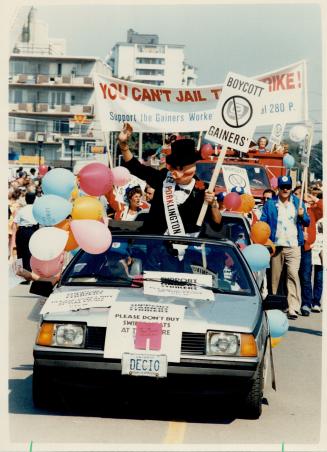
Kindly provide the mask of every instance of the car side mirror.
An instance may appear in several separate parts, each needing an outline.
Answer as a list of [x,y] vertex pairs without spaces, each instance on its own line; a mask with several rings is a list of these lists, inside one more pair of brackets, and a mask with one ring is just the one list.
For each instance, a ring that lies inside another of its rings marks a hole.
[[32,282],[30,288],[30,293],[47,297],[53,292],[53,284],[49,281],[41,281],[37,280]]
[[283,295],[275,295],[269,294],[263,301],[263,309],[266,310],[270,310],[275,309],[284,310],[288,308],[287,296]]

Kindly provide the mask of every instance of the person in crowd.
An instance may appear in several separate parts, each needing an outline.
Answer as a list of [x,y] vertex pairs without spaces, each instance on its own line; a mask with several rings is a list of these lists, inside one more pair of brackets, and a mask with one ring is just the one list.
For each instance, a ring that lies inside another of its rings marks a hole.
[[17,259],[22,258],[23,268],[31,272],[30,262],[31,254],[29,248],[29,240],[33,233],[37,230],[39,226],[33,215],[32,208],[33,210],[33,204],[35,200],[35,194],[31,193],[26,193],[26,205],[17,211],[13,221],[12,238],[10,252],[10,256],[13,256],[14,247],[16,247],[17,255]]
[[270,239],[274,242],[276,249],[275,253],[271,260],[272,290],[273,294],[277,293],[280,281],[284,263],[286,264],[287,283],[288,295],[288,318],[293,320],[297,318],[297,314],[300,310],[300,302],[298,298],[300,288],[299,273],[298,275],[301,259],[301,247],[304,243],[303,228],[309,226],[310,220],[307,214],[305,206],[301,207],[298,198],[292,194],[292,181],[290,176],[280,176],[278,179],[278,195],[265,203],[260,220],[268,223],[270,227],[271,231]]
[[313,246],[312,251],[313,277],[313,291],[312,306],[311,311],[317,313],[321,312],[321,304],[323,289],[323,221],[321,218],[316,224],[316,240]]
[[125,124],[123,129],[118,138],[120,147],[124,160],[124,164],[132,174],[146,181],[155,191],[150,211],[143,225],[143,231],[161,234],[167,233],[171,235],[198,234],[201,228],[196,225],[204,200],[210,205],[206,215],[206,220],[221,223],[221,215],[214,193],[206,191],[204,182],[197,180],[195,175],[196,169],[196,161],[200,159],[200,155],[196,153],[194,140],[188,139],[175,140],[171,144],[171,153],[166,158],[166,168],[159,170],[143,165],[135,158],[130,150],[127,142],[132,132],[130,124]]
[[10,258],[10,253],[12,240],[13,232],[13,224],[16,213],[22,206],[20,202],[19,201],[21,194],[21,192],[17,189],[12,191],[8,194],[8,250],[9,256]]
[[[322,201],[310,194],[306,194],[303,198],[305,202],[310,220],[310,225],[304,229],[304,243],[301,248],[301,260],[299,272],[301,289],[301,312],[303,316],[309,316],[310,314],[313,303],[312,294],[312,251],[316,238],[316,223],[323,217],[323,206]],[[300,199],[301,193],[301,187],[296,187],[293,191],[294,195]]]
[[275,195],[275,191],[271,189],[265,189],[263,192],[262,203],[255,206],[254,211],[258,220],[260,220],[262,213],[263,207],[268,200],[273,198]]
[[155,190],[152,187],[147,184],[145,188],[145,199],[148,204],[152,204],[151,203],[153,199],[154,193]]
[[267,152],[267,146],[269,141],[267,137],[263,136],[259,138],[257,142],[257,151],[261,153]]
[[35,168],[31,168],[30,171],[30,179],[34,181],[38,179],[36,174],[36,170]]
[[132,187],[127,187],[125,194],[126,203],[119,203],[116,198],[112,189],[105,195],[111,208],[115,210],[114,220],[118,220],[131,221],[135,220],[138,215],[146,209],[142,209],[141,203],[143,194],[142,190],[140,186],[136,186]]
[[25,279],[26,283],[28,283],[32,281],[39,281],[37,280],[44,281],[49,281],[54,285],[60,280],[61,274],[60,272],[56,275],[49,277],[42,277],[38,275],[32,271],[27,270],[24,268],[19,266],[16,271],[16,275],[21,277]]

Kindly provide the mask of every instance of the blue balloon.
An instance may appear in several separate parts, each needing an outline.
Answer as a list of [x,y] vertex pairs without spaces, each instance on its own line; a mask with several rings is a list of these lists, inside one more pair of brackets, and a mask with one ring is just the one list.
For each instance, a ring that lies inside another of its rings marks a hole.
[[42,197],[36,198],[35,202],[34,202],[32,211],[35,219],[39,224],[46,226],[51,226],[55,225],[59,223],[67,217],[71,213],[72,209],[72,204],[65,199],[56,195],[43,195]]
[[268,250],[264,245],[258,244],[251,244],[243,249],[243,254],[247,261],[252,271],[256,272],[264,269],[270,267],[270,254]]
[[75,179],[74,174],[70,171],[66,169],[62,168],[56,168],[46,173],[42,180],[42,185],[43,193],[48,195],[51,194],[55,195],[60,196],[66,199],[70,199],[71,193],[75,186]]
[[272,338],[278,338],[282,336],[288,331],[289,325],[287,317],[282,311],[278,310],[268,310],[267,313],[269,324],[270,333]]
[[289,154],[286,154],[283,158],[283,165],[287,168],[289,169],[293,168],[294,164],[295,164],[295,160],[293,156]]

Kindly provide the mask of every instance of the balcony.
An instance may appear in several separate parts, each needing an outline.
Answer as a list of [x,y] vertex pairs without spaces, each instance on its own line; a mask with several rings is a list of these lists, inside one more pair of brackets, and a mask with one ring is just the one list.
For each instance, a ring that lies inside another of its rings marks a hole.
[[58,116],[75,116],[73,115],[83,114],[89,117],[94,117],[94,105],[83,105],[79,104],[73,105],[65,104],[57,105],[45,103],[10,103],[9,106],[9,114],[12,115],[42,115],[49,116],[53,115]]
[[24,144],[37,144],[37,135],[40,134],[44,135],[45,139],[44,142],[47,144],[61,144],[63,139],[60,133],[44,132],[18,131],[10,132],[9,134],[9,141],[14,142],[18,142]]
[[64,75],[60,76],[54,75],[32,74],[17,74],[15,75],[10,75],[9,80],[9,85],[17,87],[18,86],[27,86],[25,87],[34,86],[47,88],[52,87],[57,87],[64,88],[62,87],[77,88],[87,88],[89,89],[94,87],[93,78],[89,76],[80,76]]

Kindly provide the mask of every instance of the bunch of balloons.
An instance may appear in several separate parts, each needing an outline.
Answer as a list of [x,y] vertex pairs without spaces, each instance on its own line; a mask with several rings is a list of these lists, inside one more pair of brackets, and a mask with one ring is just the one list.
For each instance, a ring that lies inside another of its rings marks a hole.
[[128,170],[122,167],[116,167],[111,171],[105,164],[95,162],[85,165],[77,175],[79,186],[83,191],[83,195],[79,197],[79,190],[72,172],[66,169],[59,168],[44,172],[42,182],[43,196],[36,199],[33,205],[33,215],[35,219],[41,226],[32,236],[29,243],[30,251],[32,255],[31,262],[31,269],[40,276],[45,277],[53,276],[60,272],[64,261],[64,251],[74,251],[79,248],[91,254],[99,254],[104,252],[109,248],[112,239],[110,231],[103,219],[103,206],[97,197],[105,194],[112,189],[113,185],[122,186],[129,182],[131,176]]
[[267,316],[269,325],[271,340],[272,348],[279,344],[284,336],[288,330],[289,326],[288,322],[287,317],[282,311],[278,310],[271,310],[267,312]]

